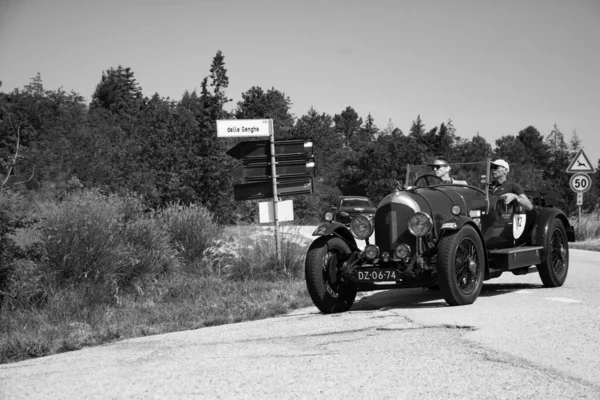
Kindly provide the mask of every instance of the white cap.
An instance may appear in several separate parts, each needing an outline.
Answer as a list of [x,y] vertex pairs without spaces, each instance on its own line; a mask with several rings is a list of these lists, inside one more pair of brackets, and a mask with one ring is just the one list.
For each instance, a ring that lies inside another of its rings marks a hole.
[[498,160],[491,162],[491,164],[504,167],[508,172],[510,170],[509,165],[507,162],[501,159],[498,159]]

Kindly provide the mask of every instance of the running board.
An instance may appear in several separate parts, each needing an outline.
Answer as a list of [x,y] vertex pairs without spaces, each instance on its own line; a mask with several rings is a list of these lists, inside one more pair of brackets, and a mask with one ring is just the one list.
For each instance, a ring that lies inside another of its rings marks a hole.
[[490,261],[492,261],[494,268],[509,270],[540,264],[542,261],[543,246],[523,246],[521,247],[509,248],[494,250],[490,251]]

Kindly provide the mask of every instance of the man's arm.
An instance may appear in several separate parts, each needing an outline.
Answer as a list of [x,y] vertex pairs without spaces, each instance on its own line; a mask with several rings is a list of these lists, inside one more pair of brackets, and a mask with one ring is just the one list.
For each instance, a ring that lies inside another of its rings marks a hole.
[[513,202],[511,201],[517,200],[517,203],[521,205],[524,209],[529,211],[533,209],[533,205],[524,193],[518,195],[514,193],[506,193],[502,195],[502,196],[507,204]]
[[523,206],[524,209],[529,211],[533,209],[533,205],[530,201],[525,194],[519,194],[517,198],[518,203]]

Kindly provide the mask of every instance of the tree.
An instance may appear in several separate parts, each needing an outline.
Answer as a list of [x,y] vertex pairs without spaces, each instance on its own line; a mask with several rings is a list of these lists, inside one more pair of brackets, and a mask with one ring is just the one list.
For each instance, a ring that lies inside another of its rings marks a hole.
[[543,170],[536,167],[530,154],[524,143],[517,137],[508,135],[496,140],[495,158],[500,158],[505,160],[511,165],[509,179],[518,182],[526,189],[531,189],[538,188],[542,186],[546,186],[543,176]]
[[242,94],[242,101],[237,103],[237,108],[234,113],[237,119],[273,119],[273,128],[277,139],[285,139],[290,137],[290,132],[294,123],[294,116],[290,113],[292,102],[284,93],[272,88],[265,92],[262,88],[255,86]]
[[360,150],[370,146],[375,140],[378,135],[379,131],[374,122],[373,116],[369,113],[365,122],[364,127],[362,127],[358,130],[357,134],[354,134],[350,141],[350,147],[356,151],[360,151]]
[[523,144],[527,155],[525,158],[524,162],[532,165],[541,170],[545,170],[548,165],[549,154],[548,151],[548,147],[546,143],[544,143],[544,138],[536,128],[532,126],[528,126],[528,127],[520,131],[517,137]]
[[420,117],[420,115],[418,115],[416,120],[414,120],[409,131],[409,136],[412,137],[417,140],[421,140],[422,138],[425,134],[425,127]]
[[26,182],[28,188],[39,187],[45,180],[57,187],[64,186],[74,172],[73,154],[79,139],[79,132],[85,124],[87,110],[82,97],[73,92],[67,93],[60,88],[55,91],[44,90],[41,77],[38,73],[23,90],[16,89],[8,94],[0,94],[1,121],[0,130],[0,159],[6,160],[6,154],[16,154],[10,173],[13,182]]
[[[224,57],[222,54],[221,50],[218,50],[211,64],[210,73],[210,77],[211,81],[210,86],[214,88],[213,93],[216,108],[223,111],[225,104],[232,100],[227,98],[225,91],[229,84],[229,80],[225,66]],[[223,116],[218,114],[217,118],[221,118]]]
[[582,143],[575,129],[572,134],[571,138],[569,142],[569,147],[571,151],[573,154],[582,149]]
[[349,147],[355,135],[357,135],[359,132],[363,122],[356,112],[352,107],[348,106],[345,110],[340,113],[334,116],[335,129],[344,139],[344,146]]
[[481,162],[485,162],[487,159],[492,157],[493,153],[491,145],[482,137],[478,134],[470,140],[460,139],[456,145],[453,160],[460,163]]
[[335,201],[341,192],[337,186],[342,164],[349,149],[343,147],[344,138],[333,128],[333,119],[330,115],[323,113],[319,114],[312,106],[307,114],[299,118],[291,133],[293,138],[312,138],[315,161],[315,176],[314,181],[315,193],[311,195],[294,196],[294,206],[296,219],[305,223],[314,223],[322,219],[323,214]]
[[96,87],[90,106],[91,111],[97,108],[103,108],[123,118],[133,118],[140,111],[143,106],[143,99],[142,90],[134,77],[134,74],[131,68],[125,68],[119,65],[116,69],[111,67],[107,71],[103,71],[100,83]]
[[344,163],[338,184],[343,194],[352,195],[366,195],[377,203],[394,188],[397,181],[405,182],[406,164],[421,164],[425,161],[424,156],[425,148],[414,138],[409,136],[393,135],[381,135],[373,145],[364,151],[346,159]]
[[394,125],[391,119],[389,119],[388,123],[385,129],[383,129],[380,133],[381,136],[402,136],[403,132],[398,128]]

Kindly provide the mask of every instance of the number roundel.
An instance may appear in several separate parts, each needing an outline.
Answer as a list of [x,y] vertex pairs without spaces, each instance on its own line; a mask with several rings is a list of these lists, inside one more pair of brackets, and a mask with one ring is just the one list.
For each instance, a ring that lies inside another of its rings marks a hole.
[[577,173],[572,176],[570,180],[570,185],[572,190],[578,193],[583,193],[587,191],[591,188],[592,182],[591,178],[587,174],[583,173]]

